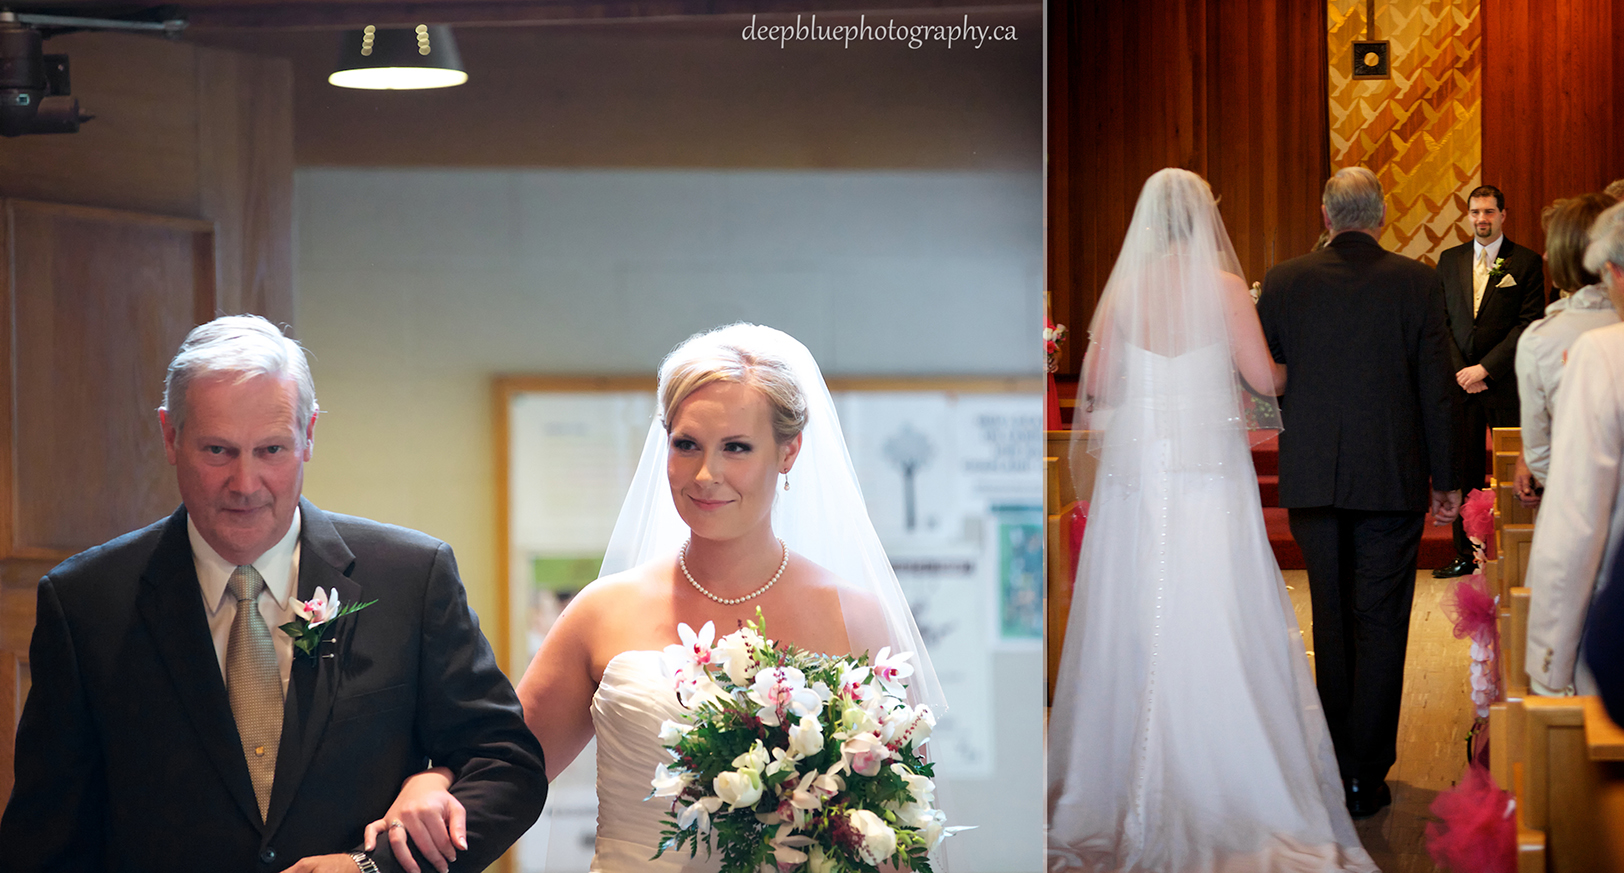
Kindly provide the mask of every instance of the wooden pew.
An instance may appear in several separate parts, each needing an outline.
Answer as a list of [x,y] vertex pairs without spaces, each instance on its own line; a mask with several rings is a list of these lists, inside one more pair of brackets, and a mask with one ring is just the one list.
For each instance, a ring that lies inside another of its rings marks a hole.
[[1512,778],[1517,799],[1519,873],[1594,873],[1624,869],[1624,732],[1606,716],[1598,699],[1591,697],[1528,697],[1507,707],[1508,714],[1521,719],[1521,736],[1509,740],[1518,747],[1512,754]]
[[1096,459],[1084,453],[1074,471],[1070,455],[1071,431],[1048,431],[1046,437],[1045,475],[1046,531],[1046,680],[1047,700],[1052,704],[1056,677],[1070,611],[1073,579],[1069,512],[1076,506],[1079,491],[1086,497],[1092,493]]
[[1530,605],[1531,590],[1525,587],[1518,587],[1510,590],[1509,609],[1505,611],[1506,621],[1501,627],[1501,672],[1502,686],[1507,697],[1523,697],[1530,685],[1526,668],[1526,644]]
[[1532,545],[1534,524],[1503,524],[1500,534],[1502,562],[1500,569],[1500,586],[1503,591],[1508,592],[1512,589],[1522,586],[1526,573]]
[[1501,524],[1524,524],[1531,525],[1535,523],[1537,514],[1537,507],[1531,508],[1525,507],[1515,495],[1514,486],[1510,478],[1497,480],[1495,486],[1496,515],[1501,519]]

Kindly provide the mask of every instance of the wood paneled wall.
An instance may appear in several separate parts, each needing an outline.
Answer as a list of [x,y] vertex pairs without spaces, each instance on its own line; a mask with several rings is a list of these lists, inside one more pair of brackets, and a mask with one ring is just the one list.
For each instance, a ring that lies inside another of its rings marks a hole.
[[1061,361],[1061,374],[1077,372],[1093,307],[1113,265],[1143,182],[1158,169],[1176,165],[1204,175],[1212,184],[1248,282],[1259,280],[1273,263],[1307,252],[1320,234],[1319,193],[1329,169],[1325,111],[1325,12],[1322,5],[1272,0],[1111,0],[1088,4],[1049,3],[1048,244],[1047,284],[1054,318],[1074,331]]
[[293,111],[291,66],[288,62],[150,37],[92,33],[67,35],[46,41],[47,52],[69,54],[74,94],[85,111],[96,116],[75,134],[30,136],[0,140],[0,196],[117,209],[216,222],[218,237],[217,280],[218,308],[225,312],[256,312],[280,323],[293,323],[292,230]]
[[1624,176],[1624,18],[1624,11],[1615,0],[1567,0],[1557,4],[1536,0],[1483,0],[1484,38],[1483,77],[1483,181],[1501,188],[1508,197],[1506,235],[1541,252],[1545,247],[1539,212],[1554,200],[1603,189],[1609,181]]

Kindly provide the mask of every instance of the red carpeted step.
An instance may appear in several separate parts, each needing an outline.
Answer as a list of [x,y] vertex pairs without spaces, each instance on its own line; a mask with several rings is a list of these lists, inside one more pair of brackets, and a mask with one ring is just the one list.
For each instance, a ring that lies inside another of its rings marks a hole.
[[1262,504],[1265,508],[1278,506],[1279,498],[1278,475],[1257,475]]
[[1271,546],[1281,569],[1305,569],[1306,565],[1300,549],[1290,534],[1286,509],[1272,506],[1265,506],[1263,512],[1266,528]]
[[[1303,569],[1306,567],[1301,551],[1290,534],[1287,509],[1265,506],[1263,513],[1271,546],[1282,569]],[[1424,527],[1417,563],[1418,569],[1432,569],[1444,566],[1455,559],[1451,527],[1434,525],[1429,516]]]
[[[1252,458],[1256,472],[1260,475],[1278,475],[1278,436],[1272,436],[1267,439],[1252,446]],[[1265,505],[1269,505],[1266,500]]]

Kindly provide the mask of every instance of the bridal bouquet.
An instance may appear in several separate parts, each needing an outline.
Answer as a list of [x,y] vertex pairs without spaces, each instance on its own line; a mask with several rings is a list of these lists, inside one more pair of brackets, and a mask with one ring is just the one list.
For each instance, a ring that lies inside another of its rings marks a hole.
[[674,798],[659,851],[720,847],[723,873],[875,871],[882,862],[917,871],[930,871],[927,853],[958,828],[946,828],[944,812],[934,807],[933,767],[917,754],[936,722],[928,706],[910,707],[904,700],[904,680],[913,673],[909,653],[837,657],[807,653],[766,638],[759,610],[757,620],[717,641],[709,621],[697,634],[685,623],[678,628],[682,644],[667,647],[663,656],[681,702],[689,711],[682,722],[664,721],[658,738],[676,760],[656,767],[651,797]]

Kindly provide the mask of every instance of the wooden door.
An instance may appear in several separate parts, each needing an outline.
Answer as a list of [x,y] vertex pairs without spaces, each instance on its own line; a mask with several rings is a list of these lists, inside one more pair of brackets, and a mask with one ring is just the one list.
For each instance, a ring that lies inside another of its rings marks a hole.
[[169,514],[180,503],[174,476],[165,459],[156,415],[168,362],[192,325],[213,317],[216,304],[214,223],[105,209],[10,199],[0,201],[5,243],[0,250],[0,550],[0,799],[11,794],[14,729],[29,687],[28,646],[33,629],[36,585],[42,574],[64,558]]

